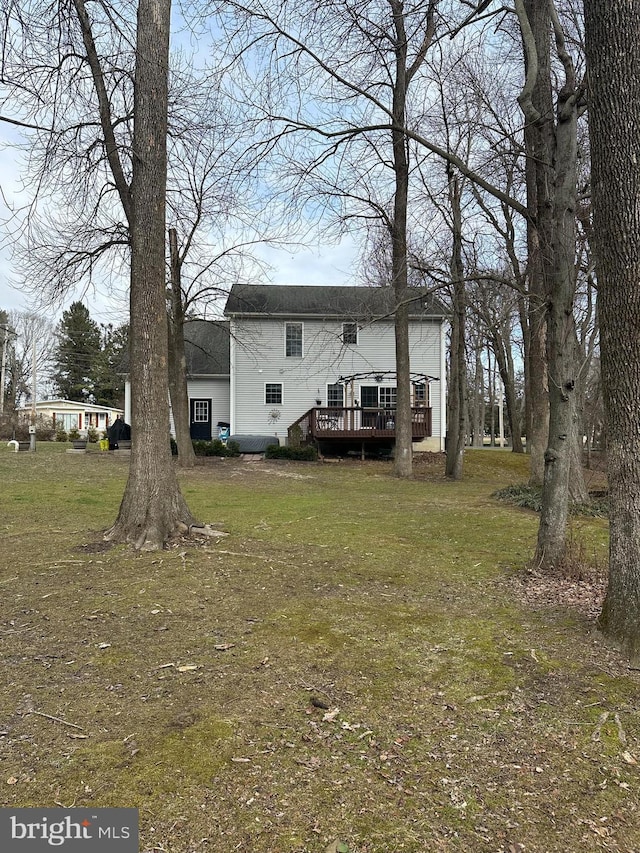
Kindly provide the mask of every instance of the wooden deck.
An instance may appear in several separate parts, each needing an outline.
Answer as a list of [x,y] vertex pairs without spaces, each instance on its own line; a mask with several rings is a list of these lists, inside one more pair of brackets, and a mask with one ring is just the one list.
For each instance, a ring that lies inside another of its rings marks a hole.
[[[304,444],[315,442],[339,441],[343,442],[348,440],[367,441],[395,440],[395,410],[389,409],[337,408],[318,408],[311,409],[288,428],[289,443],[297,438]],[[423,407],[412,407],[412,440],[417,441],[432,435],[432,409]]]

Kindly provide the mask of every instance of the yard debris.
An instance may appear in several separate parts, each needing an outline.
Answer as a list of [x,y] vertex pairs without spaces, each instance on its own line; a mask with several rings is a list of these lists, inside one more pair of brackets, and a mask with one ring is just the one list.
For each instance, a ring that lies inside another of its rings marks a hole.
[[200,668],[200,665],[197,665],[193,664],[191,665],[182,665],[177,667],[177,671],[182,673],[194,671]]
[[226,651],[235,647],[236,643],[221,643],[223,644],[218,644],[214,645],[214,649],[217,651]]
[[338,716],[341,710],[337,707],[330,710],[325,714],[323,715],[322,722],[331,722],[335,721]]
[[76,729],[82,730],[82,726],[69,722],[61,718],[42,712],[35,710],[31,710],[33,711],[28,712],[59,723],[72,727]]
[[216,529],[209,524],[199,525],[193,525],[189,526],[189,534],[194,534],[211,538],[220,538],[228,536],[228,533]]

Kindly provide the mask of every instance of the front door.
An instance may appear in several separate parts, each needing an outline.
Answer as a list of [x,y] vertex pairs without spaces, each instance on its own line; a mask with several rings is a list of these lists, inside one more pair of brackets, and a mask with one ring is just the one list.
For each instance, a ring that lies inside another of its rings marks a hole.
[[190,399],[190,434],[192,439],[210,441],[212,437],[212,403],[211,399]]

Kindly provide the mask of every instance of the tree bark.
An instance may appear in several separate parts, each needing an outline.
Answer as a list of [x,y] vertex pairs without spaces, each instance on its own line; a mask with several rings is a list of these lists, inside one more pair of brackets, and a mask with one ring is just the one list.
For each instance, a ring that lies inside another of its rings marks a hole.
[[451,264],[451,273],[453,288],[453,308],[447,414],[446,456],[445,475],[452,479],[457,480],[462,479],[467,416],[465,322],[466,312],[464,270],[462,255],[462,232],[461,191],[458,177],[453,174],[449,166],[449,197],[452,215],[452,225],[453,242]]
[[181,261],[179,256],[176,229],[170,228],[169,234],[171,293],[171,308],[168,325],[168,340],[169,388],[178,455],[178,465],[182,468],[191,468],[195,466],[195,455],[190,433],[190,420],[184,333],[184,314],[181,281]]
[[393,164],[395,181],[394,208],[392,226],[392,277],[396,303],[395,318],[395,337],[397,392],[394,471],[397,476],[408,478],[412,476],[412,425],[409,334],[408,274],[407,265],[407,216],[409,177],[408,151],[404,130],[406,123],[407,63],[407,40],[404,28],[403,8],[399,0],[390,0],[394,22],[396,62],[392,106],[394,126],[392,132]]
[[[569,487],[572,438],[576,420],[575,386],[577,381],[574,344],[575,336],[573,305],[575,290],[576,196],[577,166],[577,123],[579,96],[576,85],[574,68],[551,0],[515,0],[524,43],[527,66],[525,85],[519,99],[527,123],[539,131],[539,137],[534,142],[544,165],[544,185],[537,186],[536,211],[539,248],[542,253],[546,315],[546,350],[549,403],[549,436],[544,458],[542,505],[535,560],[539,566],[549,569],[561,566],[565,560],[569,499]],[[549,42],[552,24],[555,34],[556,52],[564,72],[564,83],[557,96],[555,123],[552,111],[545,115],[535,103],[535,92],[540,88],[544,96],[540,106],[549,109],[546,93],[550,90]]]
[[132,448],[129,477],[116,522],[106,535],[110,539],[132,543],[136,548],[159,549],[174,533],[186,531],[194,520],[180,491],[170,452],[168,396],[168,337],[165,292],[165,225],[168,56],[171,0],[139,0],[138,11],[134,104],[134,122],[132,195],[130,314],[132,409]]
[[552,207],[549,195],[552,184],[552,165],[554,138],[553,117],[553,97],[551,84],[550,21],[547,0],[525,0],[524,7],[531,30],[532,43],[528,48],[525,36],[525,74],[530,74],[533,62],[537,64],[531,95],[531,105],[538,117],[535,121],[526,115],[525,131],[527,206],[535,220],[527,219],[527,237],[528,259],[527,274],[528,288],[527,323],[528,327],[525,371],[527,384],[526,406],[527,450],[531,457],[530,480],[531,485],[541,485],[544,477],[544,452],[547,445],[549,432],[549,409],[546,352],[546,300],[547,284],[551,271]]
[[638,341],[640,318],[640,161],[637,154],[640,135],[640,6],[627,0],[585,0],[585,26],[589,84],[589,97],[595,254],[598,285],[598,306],[601,334],[602,382],[607,423],[610,512],[609,582],[600,621],[602,629],[622,644],[636,663],[640,657],[640,405],[640,347]]

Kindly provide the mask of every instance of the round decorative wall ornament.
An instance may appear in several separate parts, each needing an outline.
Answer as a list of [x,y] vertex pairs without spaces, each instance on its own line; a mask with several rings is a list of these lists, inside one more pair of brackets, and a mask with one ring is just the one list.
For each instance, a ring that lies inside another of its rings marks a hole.
[[278,422],[281,417],[281,411],[277,409],[272,409],[268,414],[268,421],[273,424]]

